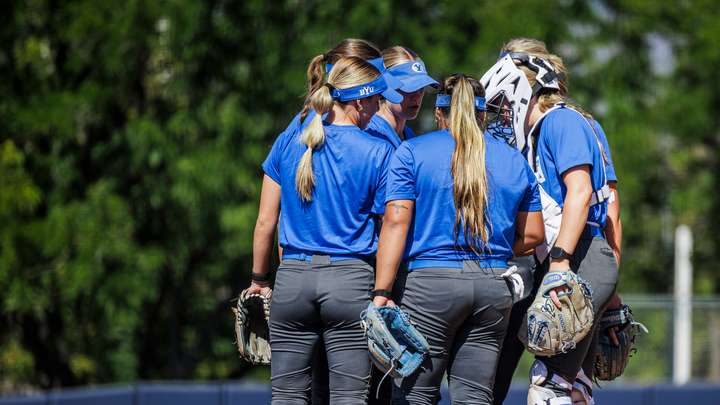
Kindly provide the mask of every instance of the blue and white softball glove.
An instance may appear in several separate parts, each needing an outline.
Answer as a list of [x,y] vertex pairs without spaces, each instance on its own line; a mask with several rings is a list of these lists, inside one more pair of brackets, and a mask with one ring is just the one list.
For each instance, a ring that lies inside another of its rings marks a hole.
[[406,377],[415,372],[424,360],[429,352],[429,345],[426,340],[412,324],[407,315],[397,307],[383,306],[378,308],[371,302],[366,310],[361,313],[361,323],[368,340],[368,348],[373,362],[378,369],[395,378]]

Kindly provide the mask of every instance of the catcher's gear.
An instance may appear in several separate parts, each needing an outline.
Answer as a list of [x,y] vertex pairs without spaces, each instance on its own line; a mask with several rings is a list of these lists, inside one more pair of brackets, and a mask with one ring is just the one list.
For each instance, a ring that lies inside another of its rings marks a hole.
[[592,382],[589,378],[584,372],[582,368],[581,368],[576,377],[571,394],[571,398],[573,399],[573,404],[595,405],[595,402],[592,396]]
[[[622,374],[629,360],[629,358],[636,350],[634,346],[636,337],[642,333],[648,333],[648,329],[642,324],[634,320],[631,309],[626,304],[618,309],[605,311],[599,322],[600,333],[594,366],[594,376],[599,380],[608,381],[613,380]],[[619,342],[619,346],[615,346],[606,332],[610,327],[620,327],[616,334]]]
[[368,348],[373,362],[377,368],[394,378],[406,377],[412,374],[421,364],[429,352],[429,345],[427,341],[413,325],[406,314],[400,308],[387,306],[377,307],[371,302],[367,309],[361,313],[361,324],[368,340]]
[[271,358],[271,351],[269,341],[269,328],[268,324],[269,320],[272,291],[270,289],[267,295],[257,294],[249,294],[247,289],[241,292],[238,298],[236,307],[232,308],[235,315],[235,321],[236,343],[241,357],[252,364],[257,365],[269,365]]
[[[569,395],[573,385],[558,374],[551,374],[543,362],[536,359],[533,363],[530,372],[530,384],[528,392],[527,401],[527,405],[572,405],[572,401]],[[559,395],[557,391],[563,391],[568,393],[568,395]]]
[[[522,52],[512,52],[502,55],[497,62],[484,74],[480,80],[485,89],[485,96],[488,101],[488,131],[494,135],[502,137],[511,145],[522,151],[527,142],[524,126],[530,100],[532,96],[542,89],[560,90],[559,80],[562,80],[562,75],[556,72],[550,63],[540,58]],[[516,63],[527,67],[536,73],[536,85],[531,86],[524,72],[520,70]]]
[[[527,332],[526,337],[528,350],[539,356],[551,356],[568,351],[575,348],[576,344],[586,336],[592,328],[593,322],[593,306],[591,300],[592,293],[589,284],[570,270],[550,272],[544,276],[538,292],[527,313]],[[555,306],[550,297],[550,291],[554,288],[566,285],[566,291],[558,292],[557,296],[561,304],[560,310]]]

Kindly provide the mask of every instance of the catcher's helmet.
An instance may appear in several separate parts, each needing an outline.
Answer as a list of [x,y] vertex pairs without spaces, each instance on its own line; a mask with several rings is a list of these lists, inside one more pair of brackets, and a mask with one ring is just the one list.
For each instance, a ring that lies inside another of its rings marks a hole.
[[[488,103],[488,131],[492,134],[503,138],[511,145],[522,151],[527,143],[524,125],[530,101],[533,96],[543,89],[560,90],[559,82],[564,77],[555,71],[551,64],[543,59],[521,52],[504,53],[499,60],[482,76],[480,82],[484,86]],[[519,69],[517,64],[523,65],[537,73],[535,86],[531,86],[523,71]]]

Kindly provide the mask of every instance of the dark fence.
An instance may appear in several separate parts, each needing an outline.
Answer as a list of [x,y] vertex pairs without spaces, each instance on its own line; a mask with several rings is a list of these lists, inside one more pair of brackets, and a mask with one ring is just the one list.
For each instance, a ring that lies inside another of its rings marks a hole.
[[[251,385],[232,383],[202,384],[177,382],[175,383],[143,383],[130,386],[69,389],[54,391],[42,394],[24,396],[0,397],[0,405],[227,405],[270,404],[270,391],[266,385]],[[669,405],[697,403],[710,404],[720,403],[720,385],[706,385],[669,386],[618,386],[596,389],[595,398],[598,404],[627,405]],[[524,405],[526,401],[526,392],[522,386],[514,386],[505,404],[511,405]],[[450,405],[449,398],[445,390],[441,404]]]

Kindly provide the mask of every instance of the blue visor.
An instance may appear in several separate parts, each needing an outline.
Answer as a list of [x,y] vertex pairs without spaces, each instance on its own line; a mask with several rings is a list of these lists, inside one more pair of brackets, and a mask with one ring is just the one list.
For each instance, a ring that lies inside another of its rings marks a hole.
[[[383,73],[386,69],[384,65],[384,61],[382,57],[371,59],[366,61],[374,66],[379,72]],[[332,69],[334,65],[335,64],[327,63],[325,66],[325,71],[328,76],[329,74]]]
[[381,94],[386,99],[392,103],[401,103],[403,99],[402,95],[388,87],[383,74],[376,79],[370,82],[361,85],[343,89],[334,88],[331,92],[331,96],[338,101],[345,102],[369,97],[376,94]]
[[[446,108],[450,107],[451,103],[451,95],[445,94],[437,94],[436,102],[435,106],[438,108]],[[474,99],[475,109],[479,111],[485,111],[486,109],[485,102],[485,98],[476,96]]]
[[398,89],[404,92],[409,93],[415,92],[428,86],[432,86],[434,88],[439,88],[439,83],[428,75],[426,68],[423,62],[418,60],[397,65],[388,69],[388,73],[393,77],[399,81],[401,85]]

